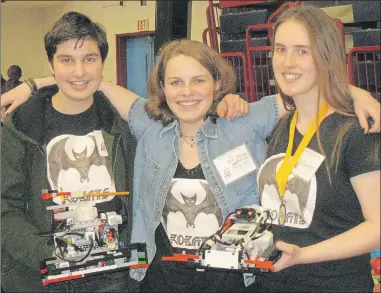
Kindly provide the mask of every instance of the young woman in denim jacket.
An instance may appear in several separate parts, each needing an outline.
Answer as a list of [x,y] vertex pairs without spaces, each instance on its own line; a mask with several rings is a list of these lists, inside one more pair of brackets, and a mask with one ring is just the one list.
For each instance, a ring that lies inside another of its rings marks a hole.
[[183,264],[165,263],[161,262],[161,257],[176,252],[194,252],[204,238],[215,232],[226,216],[237,208],[245,205],[258,204],[256,172],[266,157],[266,139],[276,124],[280,115],[286,114],[280,97],[272,96],[250,105],[249,114],[233,121],[222,119],[215,120],[214,114],[215,104],[225,93],[231,92],[234,86],[234,74],[232,69],[215,51],[199,42],[187,40],[177,40],[170,43],[162,49],[152,72],[148,86],[148,102],[123,88],[103,81],[100,88],[110,100],[124,118],[128,120],[131,131],[138,141],[134,171],[134,194],[132,242],[146,242],[150,265],[147,274],[145,269],[136,269],[131,271],[131,276],[139,281],[143,280],[141,291],[167,292],[174,291],[223,291],[245,291],[244,280],[242,274],[230,274],[219,272],[198,272],[184,268]]

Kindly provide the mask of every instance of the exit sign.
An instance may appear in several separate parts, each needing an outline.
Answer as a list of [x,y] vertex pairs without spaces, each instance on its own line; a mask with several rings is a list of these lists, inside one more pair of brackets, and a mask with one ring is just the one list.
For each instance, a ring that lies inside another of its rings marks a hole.
[[145,20],[138,20],[137,25],[137,30],[140,31],[144,31],[148,30],[148,19],[143,19]]

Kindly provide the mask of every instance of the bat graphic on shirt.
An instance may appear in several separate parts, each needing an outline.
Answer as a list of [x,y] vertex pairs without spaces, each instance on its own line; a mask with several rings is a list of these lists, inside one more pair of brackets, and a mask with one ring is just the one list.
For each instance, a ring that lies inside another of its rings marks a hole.
[[[276,178],[276,171],[277,165],[284,159],[283,155],[282,157],[273,158],[266,163],[261,171],[260,180],[258,183],[259,189],[260,198],[262,198],[263,193],[265,185],[274,185],[278,191],[278,186]],[[291,193],[296,195],[298,199],[300,211],[304,213],[307,203],[309,192],[310,186],[310,182],[307,183],[295,176],[288,181],[286,189]]]
[[223,220],[221,211],[208,185],[200,181],[200,183],[204,189],[206,193],[206,197],[200,204],[196,205],[197,199],[197,192],[191,197],[184,196],[180,191],[181,196],[184,201],[184,203],[179,202],[173,194],[172,189],[174,185],[177,181],[173,181],[170,185],[169,192],[167,197],[165,206],[163,210],[163,216],[166,226],[167,217],[170,212],[182,212],[186,220],[186,228],[195,228],[195,224],[194,222],[198,214],[202,213],[209,214],[214,214],[217,219],[219,224],[222,224],[222,220]]
[[95,137],[90,135],[86,137],[94,142],[93,153],[88,154],[89,141],[85,146],[84,144],[82,151],[76,152],[72,147],[67,151],[71,151],[72,157],[67,152],[66,145],[70,137],[65,138],[53,145],[48,155],[48,165],[50,177],[53,182],[55,189],[58,189],[58,181],[59,175],[62,170],[67,170],[71,168],[75,169],[80,173],[80,182],[89,182],[89,170],[92,165],[99,166],[105,165],[110,175],[111,173],[111,166],[107,163],[106,157],[100,156],[97,150],[96,146]]

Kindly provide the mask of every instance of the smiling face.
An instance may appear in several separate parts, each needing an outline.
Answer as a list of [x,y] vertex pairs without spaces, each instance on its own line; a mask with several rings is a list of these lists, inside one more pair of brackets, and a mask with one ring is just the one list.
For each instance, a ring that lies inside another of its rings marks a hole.
[[283,93],[296,99],[310,97],[311,95],[316,98],[318,91],[318,72],[312,53],[309,34],[304,25],[297,21],[293,20],[287,20],[279,26],[276,32],[274,43],[273,66],[275,78],[280,88]]
[[199,126],[204,122],[204,117],[212,105],[215,90],[217,89],[218,83],[215,82],[210,72],[196,60],[191,57],[183,55],[178,55],[170,59],[166,65],[164,79],[164,91],[167,103],[169,108],[177,117],[181,124],[194,125]]
[[102,74],[103,64],[99,48],[97,42],[91,39],[77,40],[79,39],[72,39],[58,44],[57,46],[57,50],[53,58],[52,63],[50,63],[52,72],[54,74],[59,90],[59,97],[64,100],[73,102],[92,101],[94,93],[98,88],[102,79]]

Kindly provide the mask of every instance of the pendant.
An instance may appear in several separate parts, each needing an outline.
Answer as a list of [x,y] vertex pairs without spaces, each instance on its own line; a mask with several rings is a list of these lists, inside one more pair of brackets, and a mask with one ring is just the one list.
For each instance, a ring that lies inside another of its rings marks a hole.
[[286,207],[283,200],[282,201],[279,207],[278,212],[278,221],[280,226],[283,227],[286,221],[286,216],[287,212],[286,211]]

